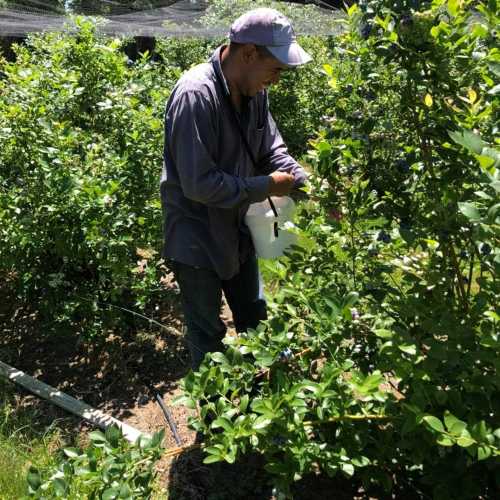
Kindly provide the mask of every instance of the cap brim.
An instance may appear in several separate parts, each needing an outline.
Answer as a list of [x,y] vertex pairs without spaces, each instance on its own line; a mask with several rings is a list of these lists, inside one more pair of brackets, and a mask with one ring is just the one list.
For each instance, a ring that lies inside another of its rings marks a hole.
[[307,63],[311,61],[312,57],[306,52],[302,48],[297,42],[293,42],[289,45],[281,46],[265,46],[277,60],[284,64],[288,66],[293,67],[299,66]]

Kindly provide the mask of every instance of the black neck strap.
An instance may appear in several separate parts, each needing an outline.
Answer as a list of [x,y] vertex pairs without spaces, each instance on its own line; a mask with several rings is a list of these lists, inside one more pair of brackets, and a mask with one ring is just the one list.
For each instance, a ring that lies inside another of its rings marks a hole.
[[[249,144],[244,131],[239,117],[232,101],[230,94],[226,92],[225,86],[218,72],[218,68],[214,65],[214,72],[223,94],[226,100],[231,111],[231,115],[240,133],[244,145],[248,155],[249,156],[256,171],[259,170],[258,166],[258,162],[254,156]],[[278,218],[278,213],[276,208],[270,196],[268,200],[272,210],[275,217]],[[274,231],[275,237],[278,237],[278,224],[276,221],[274,224]]]

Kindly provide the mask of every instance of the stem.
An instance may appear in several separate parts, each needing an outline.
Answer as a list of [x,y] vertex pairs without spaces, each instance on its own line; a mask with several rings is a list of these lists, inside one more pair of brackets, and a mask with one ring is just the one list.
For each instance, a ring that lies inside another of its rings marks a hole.
[[462,304],[465,311],[468,311],[468,306],[467,297],[464,286],[462,273],[461,273],[455,251],[452,243],[450,243],[448,247],[452,262],[458,281],[458,288],[460,292],[460,296],[462,300]]
[[307,426],[308,425],[316,425],[335,422],[342,421],[356,421],[379,420],[391,420],[396,417],[389,416],[372,414],[367,415],[346,415],[334,417],[327,419],[311,421],[304,421],[303,424]]
[[351,226],[351,237],[352,257],[352,271],[354,287],[356,290],[356,274],[355,261],[356,257],[354,243],[354,223],[352,223]]
[[165,457],[172,457],[180,454],[186,451],[191,451],[189,450],[200,448],[202,444],[191,444],[193,445],[188,445],[180,447],[173,448],[167,449],[163,455]]
[[472,281],[473,270],[474,260],[474,253],[472,253],[469,266],[468,282],[467,291],[466,297],[468,302],[470,296],[471,287]]

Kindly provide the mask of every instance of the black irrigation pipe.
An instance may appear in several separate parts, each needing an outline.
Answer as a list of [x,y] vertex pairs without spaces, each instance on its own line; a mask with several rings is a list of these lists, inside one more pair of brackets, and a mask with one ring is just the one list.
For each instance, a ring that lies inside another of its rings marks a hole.
[[176,442],[179,447],[182,446],[182,441],[180,437],[174,420],[170,412],[165,404],[161,395],[153,389],[151,390],[155,396],[156,401],[157,401],[161,408]]

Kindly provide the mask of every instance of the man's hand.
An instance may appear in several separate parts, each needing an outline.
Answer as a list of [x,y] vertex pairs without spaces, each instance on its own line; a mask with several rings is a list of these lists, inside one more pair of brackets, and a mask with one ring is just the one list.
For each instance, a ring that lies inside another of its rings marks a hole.
[[294,185],[294,176],[285,172],[275,171],[270,174],[269,176],[271,179],[269,191],[269,196],[284,196],[289,194],[292,189]]

